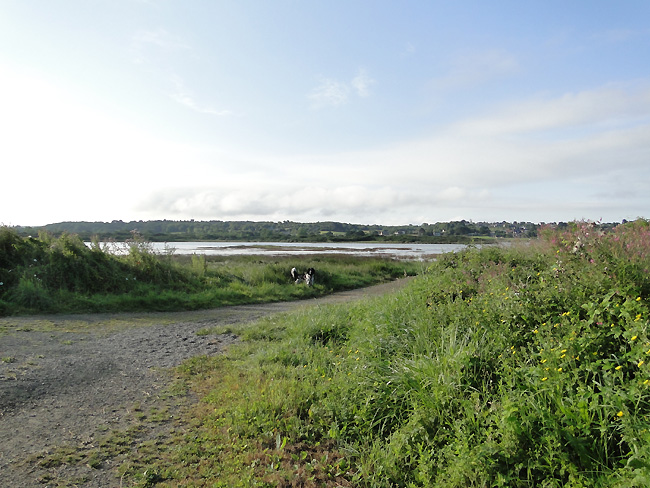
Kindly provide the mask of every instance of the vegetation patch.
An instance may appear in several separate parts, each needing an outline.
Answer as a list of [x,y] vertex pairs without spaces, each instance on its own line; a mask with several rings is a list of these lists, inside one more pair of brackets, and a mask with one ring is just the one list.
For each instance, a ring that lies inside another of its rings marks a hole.
[[[0,316],[46,313],[76,313],[196,310],[229,305],[303,299],[387,281],[408,274],[416,274],[421,266],[413,262],[373,258],[325,255],[306,258],[245,256],[234,257],[176,256],[171,252],[157,254],[136,233],[128,243],[128,253],[124,255],[112,253],[110,246],[102,246],[96,238],[89,247],[78,236],[65,233],[57,237],[42,232],[38,238],[22,237],[9,227],[0,227]],[[313,266],[317,271],[316,286],[296,286],[290,276],[290,269],[298,264],[303,270]],[[0,333],[8,328],[1,325]]]
[[401,293],[344,306],[330,306],[274,317],[252,325],[235,326],[244,341],[222,357],[190,359],[178,371],[201,400],[188,417],[193,427],[146,470],[156,474],[155,486],[270,486],[465,487],[469,486],[548,487],[629,487],[650,485],[650,272],[650,228],[642,219],[604,233],[594,224],[576,223],[563,230],[541,229],[539,240],[524,246],[466,251],[442,257]]

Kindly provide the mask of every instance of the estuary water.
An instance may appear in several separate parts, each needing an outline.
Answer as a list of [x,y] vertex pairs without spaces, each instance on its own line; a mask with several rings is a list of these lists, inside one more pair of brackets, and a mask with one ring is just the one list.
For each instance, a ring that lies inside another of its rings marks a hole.
[[440,254],[459,251],[464,249],[468,246],[461,244],[390,243],[370,242],[320,243],[247,242],[174,242],[172,243],[151,243],[154,251],[160,253],[218,255],[222,256],[235,255],[256,255],[281,256],[326,254],[338,254],[362,256],[376,256],[426,260]]

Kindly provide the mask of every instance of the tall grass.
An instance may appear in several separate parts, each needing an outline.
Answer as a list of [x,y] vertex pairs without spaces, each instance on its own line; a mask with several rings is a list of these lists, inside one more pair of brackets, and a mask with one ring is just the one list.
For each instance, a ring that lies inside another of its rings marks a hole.
[[441,257],[403,293],[352,305],[327,307],[274,318],[238,330],[246,341],[223,358],[197,358],[185,364],[180,374],[205,396],[193,414],[195,426],[184,442],[146,468],[156,470],[163,486],[201,486],[522,487],[626,487],[650,485],[650,362],[649,311],[650,230],[647,221],[636,221],[603,235],[591,224],[577,223],[564,234],[547,228],[539,240],[523,247],[478,249]]
[[[198,256],[176,256],[169,252],[156,254],[147,243],[135,236],[129,243],[127,255],[119,255],[95,241],[89,247],[75,235],[64,234],[57,238],[45,233],[36,238],[22,238],[9,228],[0,226],[0,315],[73,312],[163,311],[205,308],[233,304],[286,300],[313,297],[340,290],[358,287],[395,278],[407,271],[413,275],[421,267],[415,263],[376,259],[363,259],[351,257],[317,256],[306,259],[286,258],[264,258],[257,256],[229,258]],[[305,269],[311,265],[317,269],[316,287],[293,286],[289,272],[295,264]]]

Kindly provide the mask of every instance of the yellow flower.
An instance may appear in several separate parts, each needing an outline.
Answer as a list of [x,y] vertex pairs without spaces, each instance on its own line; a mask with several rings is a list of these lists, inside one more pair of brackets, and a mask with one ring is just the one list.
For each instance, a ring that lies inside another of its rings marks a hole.
[[559,357],[562,358],[563,358],[567,355],[565,354],[563,354]]
[[641,297],[637,297],[636,300],[637,301],[641,301]]
[[634,335],[631,339],[631,341],[635,341],[637,338],[636,334],[635,337]]
[[650,379],[646,379],[643,383],[644,385],[648,385],[650,383]]
[[615,370],[617,370],[617,371],[621,369],[623,367],[620,365],[616,367]]
[[543,376],[542,381],[546,381],[548,378],[549,377],[544,377]]
[[637,366],[640,367],[644,364],[644,360],[641,360],[638,364]]
[[547,362],[547,359],[544,359],[539,363],[543,364]]
[[558,372],[562,372],[563,368],[561,367],[557,369]]
[[616,415],[619,417],[622,417],[624,415],[623,411],[619,411]]
[[534,332],[532,333],[537,334],[538,332],[538,330],[536,329],[532,331]]
[[560,352],[562,353],[566,353],[567,351],[567,349],[564,349]]

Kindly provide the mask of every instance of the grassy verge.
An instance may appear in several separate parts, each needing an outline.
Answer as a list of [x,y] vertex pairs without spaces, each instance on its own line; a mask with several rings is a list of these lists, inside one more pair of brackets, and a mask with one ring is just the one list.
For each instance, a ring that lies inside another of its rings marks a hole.
[[650,485],[650,356],[649,317],[650,277],[650,231],[646,222],[640,220],[602,236],[593,226],[578,224],[565,233],[549,232],[527,247],[475,250],[444,256],[400,294],[344,306],[333,306],[272,318],[253,325],[236,326],[244,341],[221,357],[192,359],[179,368],[179,375],[202,399],[188,417],[190,431],[132,475],[135,483],[148,487],[144,472],[159,486],[264,487],[277,486],[446,487],[491,486],[526,487],[629,487]]
[[[114,312],[193,310],[237,304],[302,299],[373,284],[418,272],[421,265],[411,262],[383,259],[325,255],[302,258],[245,256],[229,258],[197,256],[175,256],[171,254],[155,254],[146,243],[136,239],[130,243],[128,255],[113,255],[98,244],[88,247],[77,236],[65,234],[57,238],[45,234],[35,238],[22,238],[10,229],[3,226],[0,230],[0,315],[47,313]],[[312,287],[293,285],[289,272],[297,264],[302,270],[312,266],[317,270],[316,285]]]

